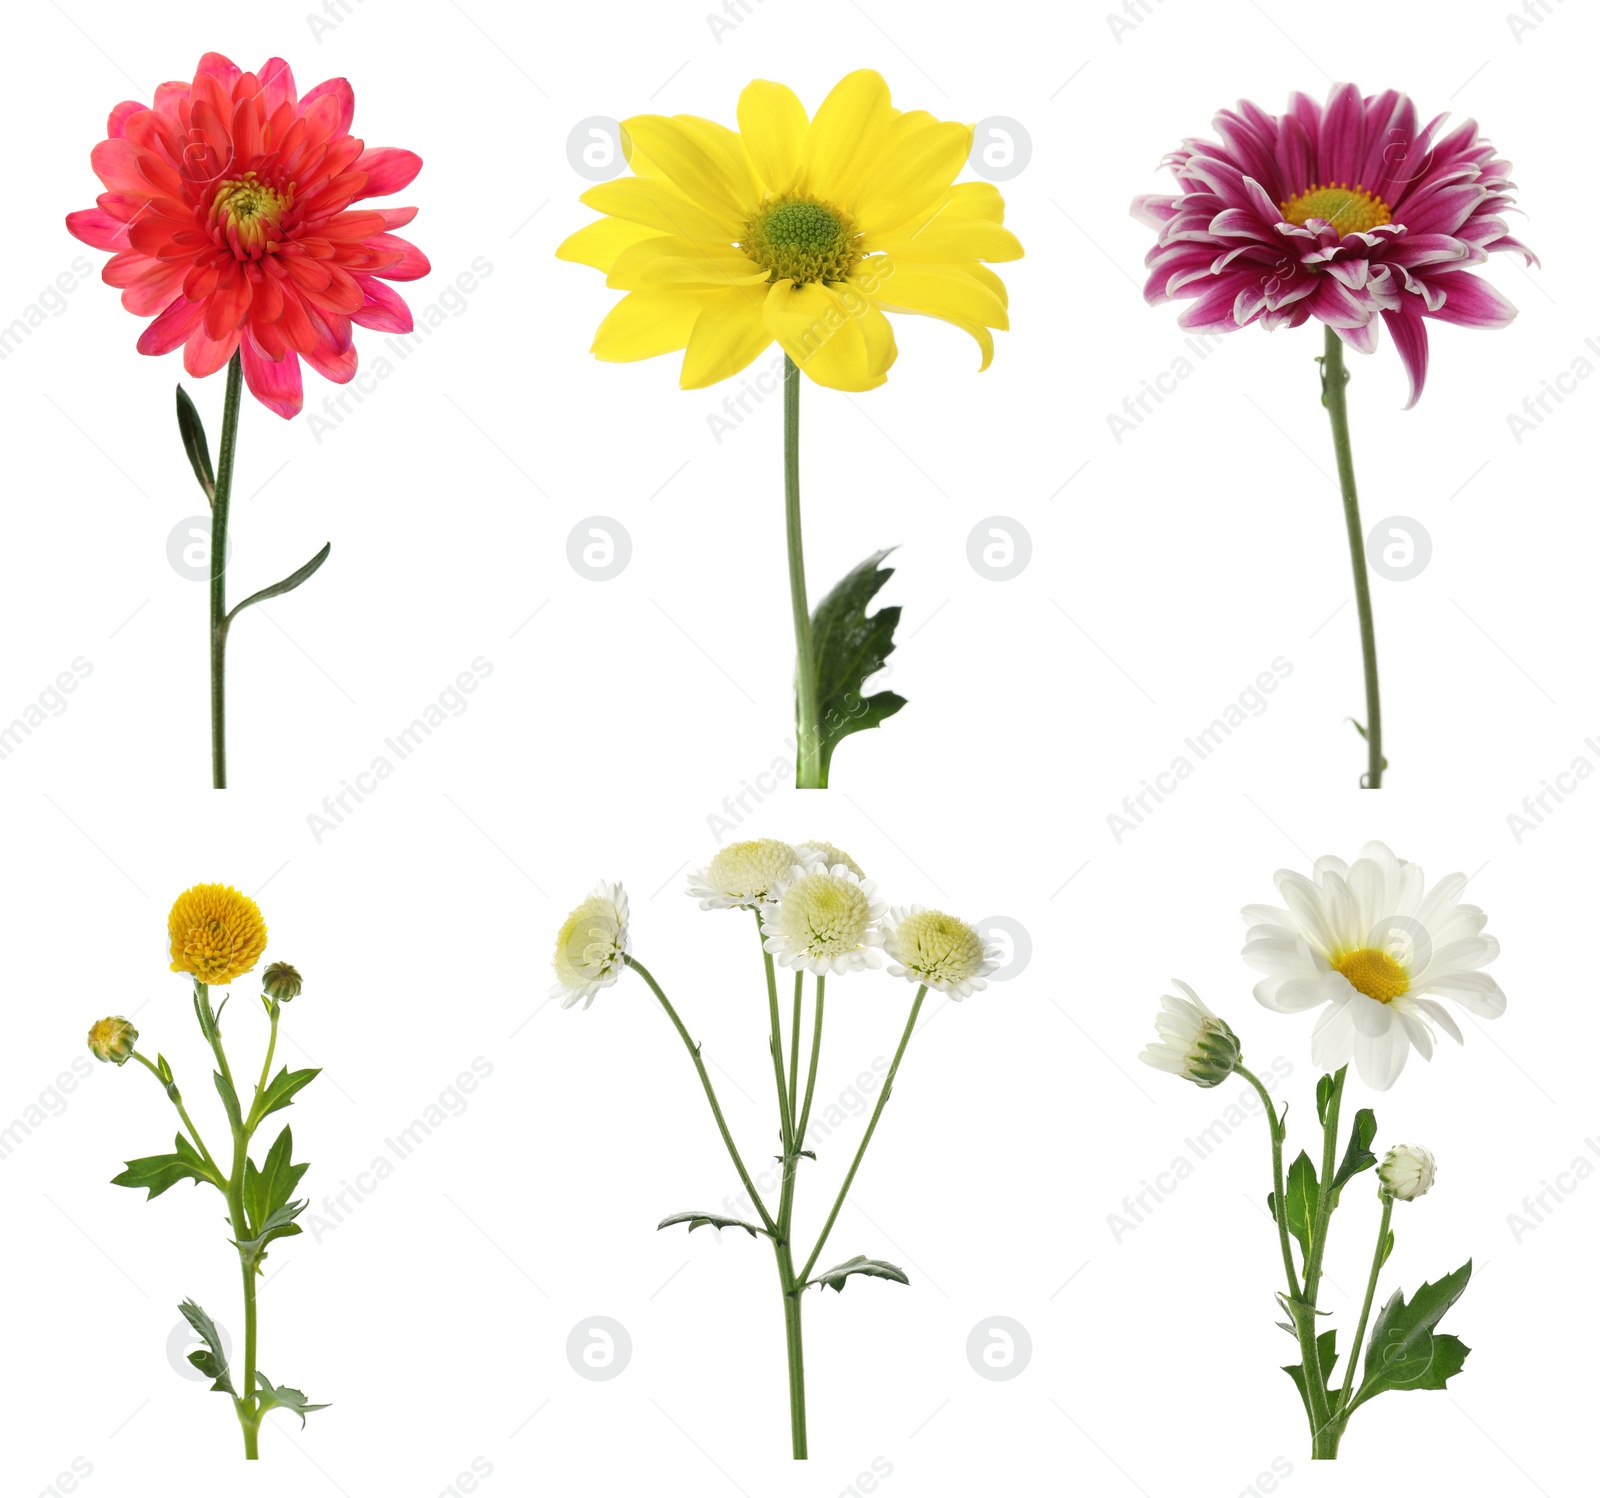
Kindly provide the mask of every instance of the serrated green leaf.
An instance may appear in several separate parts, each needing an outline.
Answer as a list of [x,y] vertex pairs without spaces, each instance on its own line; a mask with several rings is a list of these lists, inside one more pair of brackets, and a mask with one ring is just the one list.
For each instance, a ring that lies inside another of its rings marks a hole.
[[176,1136],[173,1153],[127,1160],[125,1170],[111,1180],[112,1185],[148,1189],[147,1201],[152,1200],[182,1180],[209,1181],[216,1184],[201,1157],[181,1133]]
[[1376,1157],[1369,1147],[1376,1133],[1375,1115],[1370,1108],[1361,1108],[1355,1116],[1347,1149],[1333,1179],[1330,1199],[1331,1205],[1336,1205],[1339,1191],[1349,1179],[1376,1164]]
[[883,666],[894,649],[893,635],[901,614],[900,606],[888,606],[868,615],[867,606],[894,571],[880,566],[890,550],[876,552],[846,575],[820,602],[812,618],[812,650],[816,668],[821,766],[824,784],[835,746],[849,734],[877,726],[905,705],[906,698],[885,690],[863,698],[863,684]]
[[738,1218],[710,1212],[685,1211],[668,1216],[658,1224],[658,1231],[671,1226],[687,1223],[690,1233],[700,1226],[711,1226],[719,1230],[728,1227],[742,1228],[753,1237],[765,1233],[765,1229],[757,1227]]
[[215,483],[205,430],[199,414],[187,392],[179,385],[176,392],[177,414],[181,440],[196,478],[210,503],[214,503]]
[[258,1170],[253,1161],[246,1161],[244,1196],[248,1221],[253,1234],[260,1234],[263,1225],[273,1212],[284,1206],[292,1196],[300,1180],[309,1168],[308,1163],[292,1164],[293,1142],[291,1128],[285,1125]]
[[309,1084],[320,1073],[320,1068],[309,1068],[290,1072],[287,1067],[283,1067],[262,1093],[256,1104],[253,1115],[257,1121],[290,1104],[295,1094]]
[[909,1280],[902,1269],[885,1261],[856,1256],[822,1273],[815,1279],[807,1282],[807,1286],[816,1285],[832,1288],[841,1293],[847,1278],[856,1275],[886,1279],[909,1285]]
[[324,564],[331,552],[331,543],[327,543],[311,560],[278,582],[247,597],[231,609],[226,616],[225,625],[229,625],[240,612],[249,607],[292,591],[313,575]]
[[288,1386],[274,1386],[263,1372],[257,1371],[260,1410],[262,1414],[273,1408],[284,1408],[300,1415],[304,1427],[306,1413],[331,1407],[328,1403],[312,1404],[306,1402],[306,1397],[302,1391]]
[[[1324,1378],[1330,1378],[1336,1357],[1336,1329],[1330,1329],[1318,1336],[1316,1344]],[[1310,1401],[1307,1374],[1303,1364],[1285,1365],[1283,1370],[1290,1376],[1299,1392],[1309,1421],[1316,1424]]]
[[1434,1327],[1465,1290],[1472,1269],[1471,1261],[1434,1283],[1423,1283],[1409,1303],[1398,1289],[1379,1311],[1368,1343],[1361,1381],[1348,1406],[1350,1410],[1389,1389],[1441,1389],[1462,1368],[1469,1349],[1453,1335],[1434,1333]]
[[297,1235],[303,1231],[295,1220],[308,1204],[305,1200],[287,1203],[270,1213],[254,1236],[243,1241],[232,1240],[245,1259],[254,1264],[264,1257],[263,1251],[268,1243],[280,1238]]
[[214,1323],[204,1310],[191,1300],[186,1299],[179,1307],[181,1313],[205,1344],[203,1348],[194,1349],[188,1355],[188,1360],[205,1375],[214,1380],[211,1387],[213,1392],[224,1392],[237,1397],[232,1383],[220,1336]]

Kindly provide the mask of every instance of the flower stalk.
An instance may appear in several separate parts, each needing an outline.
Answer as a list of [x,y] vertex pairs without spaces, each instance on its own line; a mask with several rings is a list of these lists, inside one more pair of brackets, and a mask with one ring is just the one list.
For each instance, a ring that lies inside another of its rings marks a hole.
[[812,625],[805,575],[802,533],[799,460],[800,369],[786,353],[784,357],[784,462],[786,541],[796,657],[797,789],[826,788],[827,776],[822,762],[817,671],[812,642]]
[[225,654],[230,619],[226,607],[226,572],[228,552],[228,526],[243,383],[242,357],[236,350],[227,365],[223,418],[212,507],[209,604],[210,705],[213,787],[218,790],[227,787],[226,751]]
[[1368,768],[1362,782],[1362,788],[1380,789],[1386,763],[1382,751],[1382,724],[1375,633],[1363,528],[1361,523],[1349,428],[1346,387],[1350,378],[1344,362],[1344,343],[1332,326],[1324,329],[1324,353],[1321,362],[1322,400],[1330,419],[1351,558],[1361,637],[1367,720],[1362,730],[1368,748]]

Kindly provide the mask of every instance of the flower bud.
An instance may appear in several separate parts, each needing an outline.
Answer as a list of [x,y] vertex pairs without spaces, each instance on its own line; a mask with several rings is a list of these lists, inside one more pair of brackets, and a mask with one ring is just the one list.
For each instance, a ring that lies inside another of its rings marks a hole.
[[275,962],[267,967],[263,975],[263,990],[268,997],[278,1002],[290,1002],[302,992],[302,979],[297,970],[287,963]]
[[120,1067],[132,1056],[139,1034],[127,1019],[119,1017],[107,1017],[96,1022],[88,1031],[88,1046],[94,1056],[102,1062],[112,1062]]
[[1436,1161],[1430,1151],[1420,1145],[1406,1144],[1390,1149],[1376,1171],[1384,1191],[1399,1200],[1411,1201],[1425,1194],[1434,1183],[1436,1176]]
[[1162,997],[1163,1010],[1155,1018],[1161,1043],[1149,1045],[1139,1056],[1148,1064],[1191,1081],[1204,1088],[1215,1087],[1231,1076],[1241,1056],[1240,1043],[1228,1024],[1213,1013],[1187,984],[1173,980],[1185,998]]

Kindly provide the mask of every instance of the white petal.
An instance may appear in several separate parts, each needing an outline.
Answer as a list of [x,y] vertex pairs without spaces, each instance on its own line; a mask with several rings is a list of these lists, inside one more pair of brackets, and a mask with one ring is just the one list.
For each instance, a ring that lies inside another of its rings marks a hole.
[[1402,1072],[1410,1051],[1410,1041],[1401,1025],[1391,1025],[1382,1036],[1371,1036],[1358,1033],[1355,1037],[1355,1058],[1358,1071],[1363,1081],[1376,1090],[1387,1091]]
[[1350,1061],[1354,1044],[1354,1031],[1347,1013],[1348,1005],[1344,1003],[1331,1004],[1319,1018],[1312,1035],[1312,1063],[1321,1070],[1332,1071]]

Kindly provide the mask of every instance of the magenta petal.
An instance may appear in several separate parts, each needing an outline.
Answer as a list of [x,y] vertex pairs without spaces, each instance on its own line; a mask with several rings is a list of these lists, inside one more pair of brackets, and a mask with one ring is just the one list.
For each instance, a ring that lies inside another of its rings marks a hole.
[[375,278],[357,274],[354,278],[366,297],[363,306],[351,315],[351,321],[363,327],[392,333],[407,334],[413,331],[413,318],[407,304],[394,290]]
[[1405,409],[1413,408],[1420,396],[1427,374],[1429,352],[1427,331],[1421,316],[1403,312],[1386,312],[1382,316],[1394,340],[1410,382],[1410,396]]
[[1433,272],[1428,278],[1432,285],[1444,293],[1444,301],[1438,309],[1428,314],[1442,320],[1473,328],[1492,329],[1507,326],[1517,316],[1517,309],[1491,285],[1479,277],[1462,271]]

